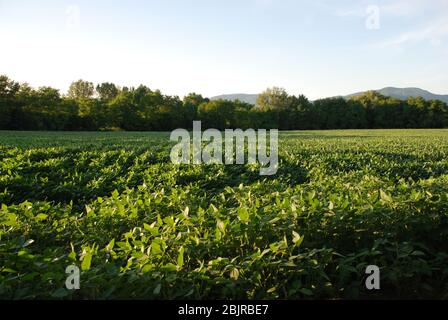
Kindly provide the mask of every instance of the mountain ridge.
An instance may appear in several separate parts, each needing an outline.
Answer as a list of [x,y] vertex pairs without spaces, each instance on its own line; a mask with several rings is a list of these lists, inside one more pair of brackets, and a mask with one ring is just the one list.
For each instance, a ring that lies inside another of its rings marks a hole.
[[224,94],[216,96],[209,98],[212,100],[217,100],[221,99],[226,100],[230,100],[234,101],[235,100],[239,100],[242,102],[250,103],[251,104],[255,104],[258,94],[251,94],[238,93],[234,94]]
[[[422,89],[417,87],[406,87],[402,88],[396,87],[385,87],[377,90],[371,90],[369,91],[375,91],[383,95],[403,100],[409,99],[407,98],[412,97],[418,97],[420,96],[426,100],[440,100],[448,104],[448,95],[438,94],[433,93],[427,90]],[[224,94],[216,96],[209,98],[212,100],[224,99],[225,100],[241,100],[239,101],[255,104],[258,94],[251,94],[238,93],[234,94]],[[347,99],[358,96],[363,94],[369,90],[345,95],[337,96],[342,97]]]
[[[427,90],[422,89],[417,87],[407,87],[403,88],[393,87],[387,87],[377,90],[373,90],[383,95],[403,100],[409,99],[407,98],[412,97],[421,97],[427,100],[440,100],[448,104],[448,95],[438,94],[433,93]],[[358,96],[363,94],[368,91],[363,91],[343,96],[345,98],[349,98]]]

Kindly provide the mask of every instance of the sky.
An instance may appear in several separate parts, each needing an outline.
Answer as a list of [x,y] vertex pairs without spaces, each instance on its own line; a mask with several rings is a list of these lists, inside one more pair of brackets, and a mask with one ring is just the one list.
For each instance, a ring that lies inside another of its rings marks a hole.
[[0,0],[0,72],[19,82],[28,82],[32,87],[51,86],[65,92],[73,80],[84,79],[95,83],[112,82],[121,86],[136,86],[143,84],[153,89],[160,89],[163,93],[182,97],[190,92],[197,92],[209,97],[221,94],[240,93],[258,93],[271,86],[284,87],[291,94],[304,94],[311,99],[340,95],[389,86],[402,87],[418,87],[440,94],[448,94],[448,0],[174,0],[124,1]]

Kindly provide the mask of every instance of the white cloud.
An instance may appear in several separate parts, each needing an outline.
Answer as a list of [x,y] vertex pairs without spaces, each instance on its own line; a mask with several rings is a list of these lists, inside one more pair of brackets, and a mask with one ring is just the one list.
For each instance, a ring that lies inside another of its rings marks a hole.
[[403,33],[397,37],[377,44],[374,46],[383,47],[399,47],[405,45],[410,45],[419,43],[423,42],[427,42],[433,46],[437,47],[441,45],[443,41],[448,35],[448,19],[444,19],[431,23],[421,30],[411,31]]

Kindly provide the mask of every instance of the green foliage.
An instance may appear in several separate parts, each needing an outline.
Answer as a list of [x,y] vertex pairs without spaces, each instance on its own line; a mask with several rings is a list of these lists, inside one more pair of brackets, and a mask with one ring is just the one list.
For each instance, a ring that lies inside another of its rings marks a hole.
[[277,111],[281,111],[289,108],[289,100],[288,102],[289,97],[285,89],[276,87],[266,89],[264,92],[263,92],[258,95],[257,100],[257,105],[261,110],[266,111],[272,110]]
[[96,86],[96,91],[98,94],[100,99],[103,101],[107,102],[111,100],[117,96],[119,92],[119,89],[112,83],[107,83],[107,82]]
[[254,128],[290,130],[369,128],[443,128],[448,126],[448,108],[445,102],[435,100],[426,101],[421,98],[411,98],[405,101],[385,97],[375,92],[368,92],[360,96],[347,100],[340,98],[328,98],[311,102],[303,95],[296,96],[290,95],[282,88],[269,88],[258,96],[257,106],[237,101],[218,100],[212,101],[192,92],[181,100],[176,96],[163,95],[159,90],[153,90],[143,85],[136,88],[120,88],[112,83],[102,83],[94,87],[93,83],[81,80],[72,83],[67,96],[61,96],[58,90],[48,87],[33,89],[29,85],[16,83],[5,76],[0,76],[0,130],[109,131],[166,131],[178,128],[192,129],[193,120],[202,120],[204,128],[214,128],[222,130],[229,128]]
[[[52,298],[57,299],[107,299],[116,298],[180,299],[355,298],[448,298],[448,292],[448,174],[448,130],[368,130],[363,131],[289,132],[280,134],[280,169],[275,177],[260,177],[254,166],[175,166],[169,160],[170,143],[168,133],[44,133],[2,132],[0,138],[0,297],[4,299]],[[371,263],[381,267],[381,291],[365,291],[365,267]],[[81,268],[81,289],[73,292],[65,289],[65,267],[74,263]]]
[[68,92],[68,96],[73,99],[82,100],[88,99],[92,97],[94,93],[94,87],[93,83],[86,81],[80,79],[80,80],[73,82],[70,86]]

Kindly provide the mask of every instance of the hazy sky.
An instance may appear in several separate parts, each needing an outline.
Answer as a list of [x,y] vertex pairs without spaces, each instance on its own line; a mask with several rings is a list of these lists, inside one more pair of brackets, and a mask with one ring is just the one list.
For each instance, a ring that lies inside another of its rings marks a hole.
[[80,78],[94,82],[111,81],[119,85],[135,86],[141,83],[165,93],[182,96],[193,91],[209,96],[227,93],[257,93],[269,86],[285,87],[290,94],[305,94],[311,99],[391,86],[405,87],[416,86],[438,93],[448,94],[448,0],[302,0],[241,0],[77,1],[50,1],[0,0],[0,74],[5,74],[17,81],[29,83],[33,86],[49,85],[65,91],[71,82]]

